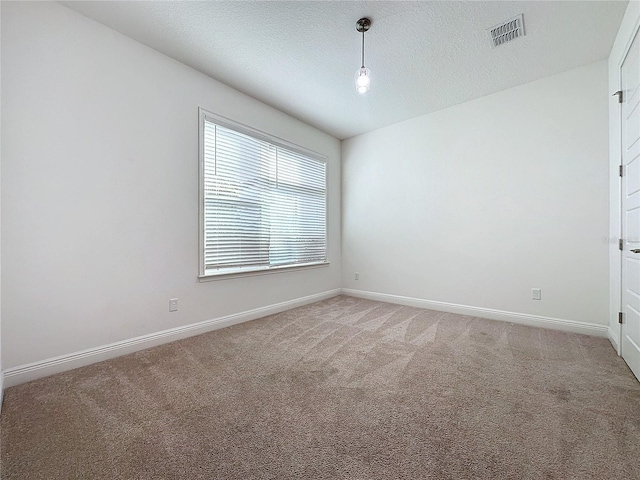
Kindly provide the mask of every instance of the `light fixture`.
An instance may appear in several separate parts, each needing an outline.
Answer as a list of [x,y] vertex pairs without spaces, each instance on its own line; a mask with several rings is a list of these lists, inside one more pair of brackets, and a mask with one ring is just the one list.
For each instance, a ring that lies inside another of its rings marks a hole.
[[362,33],[362,65],[356,72],[355,77],[356,91],[360,94],[364,94],[369,91],[371,82],[371,75],[370,70],[365,67],[364,53],[365,49],[364,42],[365,44],[365,32],[369,30],[371,25],[371,20],[368,18],[361,18],[356,23],[356,30]]

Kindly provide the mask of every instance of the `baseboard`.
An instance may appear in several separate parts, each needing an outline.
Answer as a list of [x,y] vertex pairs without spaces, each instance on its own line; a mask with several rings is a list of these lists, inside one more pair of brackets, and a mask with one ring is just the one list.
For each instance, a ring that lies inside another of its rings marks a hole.
[[113,358],[184,338],[242,323],[329,298],[342,294],[367,299],[465,315],[475,316],[544,328],[548,328],[608,338],[619,352],[619,346],[615,335],[607,326],[569,320],[455,304],[395,295],[349,289],[335,289],[329,291],[238,313],[137,337],[114,343],[7,369],[0,373],[0,410],[2,405],[3,389],[40,378]]
[[19,366],[4,370],[5,387],[9,387],[61,372],[73,369],[159,345],[256,319],[336,296],[341,293],[340,288],[328,291],[242,312],[137,337],[114,343]]
[[1,370],[0,372],[0,414],[1,416],[2,410],[3,401],[4,385],[4,374]]
[[531,326],[558,330],[602,337],[607,337],[608,326],[570,320],[538,316],[534,315],[456,304],[394,295],[349,289],[342,289],[342,294],[350,296],[427,309],[503,321]]
[[622,354],[621,353],[618,333],[614,332],[614,330],[609,327],[607,329],[607,336],[613,347],[618,355]]

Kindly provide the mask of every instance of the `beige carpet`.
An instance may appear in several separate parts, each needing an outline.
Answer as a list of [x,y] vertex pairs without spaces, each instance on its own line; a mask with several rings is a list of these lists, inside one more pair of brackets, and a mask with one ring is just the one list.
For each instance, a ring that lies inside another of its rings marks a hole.
[[262,319],[206,334],[8,389],[1,421],[2,479],[475,479],[640,479],[640,386],[606,339],[564,333],[341,296]]

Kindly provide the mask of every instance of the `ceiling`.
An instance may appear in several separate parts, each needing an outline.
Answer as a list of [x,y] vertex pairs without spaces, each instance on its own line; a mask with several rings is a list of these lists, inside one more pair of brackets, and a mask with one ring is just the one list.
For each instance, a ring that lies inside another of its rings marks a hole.
[[[428,1],[192,1],[185,2],[76,1],[63,3],[69,7],[253,97],[336,137],[342,139],[431,112],[608,57],[626,6],[627,1],[478,1],[456,2]],[[361,34],[355,32],[355,22],[364,15],[372,19],[372,26],[366,37],[366,66],[372,71],[372,89],[366,96],[355,93],[355,71],[360,65]],[[491,48],[485,29],[524,13],[526,36],[496,48]]]

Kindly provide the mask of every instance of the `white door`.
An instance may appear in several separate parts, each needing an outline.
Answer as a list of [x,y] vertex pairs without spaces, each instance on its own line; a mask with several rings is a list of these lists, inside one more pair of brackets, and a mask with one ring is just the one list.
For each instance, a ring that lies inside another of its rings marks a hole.
[[622,103],[621,108],[621,133],[623,174],[621,187],[622,199],[622,301],[623,313],[622,336],[622,356],[636,376],[640,380],[640,36],[637,32],[621,68]]

